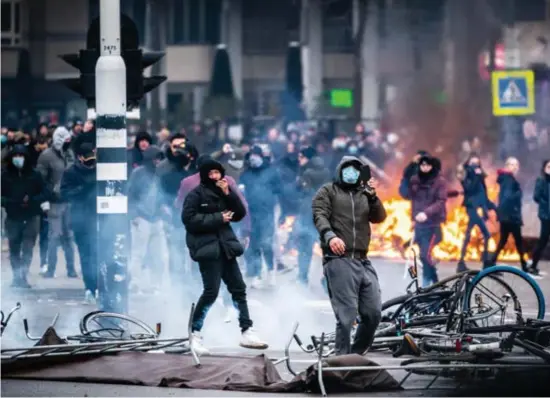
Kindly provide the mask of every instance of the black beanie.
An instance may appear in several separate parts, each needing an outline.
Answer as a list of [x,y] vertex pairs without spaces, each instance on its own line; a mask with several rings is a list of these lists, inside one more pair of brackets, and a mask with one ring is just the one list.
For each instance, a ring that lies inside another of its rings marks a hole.
[[308,159],[310,159],[316,156],[316,151],[313,147],[309,146],[301,148],[299,153]]

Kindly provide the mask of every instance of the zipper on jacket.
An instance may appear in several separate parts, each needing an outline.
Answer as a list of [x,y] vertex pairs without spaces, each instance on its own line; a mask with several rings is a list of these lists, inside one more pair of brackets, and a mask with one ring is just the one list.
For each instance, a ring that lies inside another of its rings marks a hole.
[[355,249],[356,233],[356,225],[355,212],[355,208],[353,196],[353,194],[350,190],[350,195],[352,207],[352,216],[353,234],[353,238],[352,253],[351,256],[353,260],[354,258]]

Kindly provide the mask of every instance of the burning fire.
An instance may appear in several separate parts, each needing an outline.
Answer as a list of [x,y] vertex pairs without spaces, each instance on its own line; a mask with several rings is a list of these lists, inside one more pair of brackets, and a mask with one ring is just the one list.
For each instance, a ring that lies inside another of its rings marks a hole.
[[[383,201],[388,215],[386,220],[381,224],[373,225],[373,231],[369,253],[375,256],[394,258],[404,257],[404,253],[412,237],[412,224],[410,215],[411,207],[410,202],[402,199],[391,199]],[[437,259],[446,261],[459,259],[468,221],[465,209],[449,200],[448,207],[447,221],[442,225],[443,240],[434,249],[433,254]],[[480,261],[483,250],[483,236],[477,227],[472,230],[470,242],[467,249],[465,260]],[[488,227],[492,236],[489,242],[489,252],[496,250],[497,239],[494,235],[498,230],[498,226],[494,216],[489,216]],[[511,246],[507,245],[499,257],[500,260],[519,261],[519,256]]]
[[[412,223],[410,215],[411,205],[409,201],[401,199],[391,198],[383,201],[388,216],[382,224],[372,225],[372,232],[371,245],[369,251],[369,255],[387,258],[404,258],[406,250],[412,237]],[[438,260],[447,261],[459,259],[468,221],[466,211],[460,204],[462,198],[448,200],[447,208],[448,208],[447,220],[442,226],[442,241],[434,249],[433,254]],[[472,231],[466,254],[466,260],[475,261],[480,261],[483,250],[483,236],[476,226]],[[492,236],[489,242],[489,251],[493,252],[496,248],[498,237],[498,224],[494,214],[490,214],[487,224]],[[499,260],[510,261],[519,261],[519,256],[509,242],[499,256]],[[295,220],[294,216],[288,216],[281,228],[289,238]],[[493,186],[489,185],[489,195],[492,199],[498,191]],[[320,248],[317,243],[313,251],[318,255],[322,255]],[[288,254],[296,256],[298,252],[292,248]]]

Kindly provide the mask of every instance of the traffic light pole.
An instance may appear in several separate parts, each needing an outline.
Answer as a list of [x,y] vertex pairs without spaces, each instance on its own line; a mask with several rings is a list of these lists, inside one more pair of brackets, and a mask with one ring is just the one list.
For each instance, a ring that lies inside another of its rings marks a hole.
[[128,280],[127,261],[129,250],[129,235],[128,202],[126,194],[127,167],[126,94],[126,66],[121,53],[121,27],[120,0],[100,0],[100,56],[97,62],[95,71],[97,170],[96,174],[97,188],[97,216],[98,220],[97,231],[97,255],[98,271],[99,309],[113,312],[126,313],[128,309]]

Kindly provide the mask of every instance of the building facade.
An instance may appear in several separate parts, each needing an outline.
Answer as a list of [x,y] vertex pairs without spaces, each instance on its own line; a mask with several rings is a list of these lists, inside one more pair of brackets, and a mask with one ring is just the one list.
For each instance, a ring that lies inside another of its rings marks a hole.
[[[231,59],[235,90],[249,115],[276,115],[279,99],[284,89],[286,53],[289,43],[296,41],[301,43],[304,80],[304,96],[309,108],[313,108],[317,99],[332,88],[352,89],[354,85],[354,31],[357,27],[357,0],[158,0],[154,9],[147,0],[121,0],[121,9],[137,23],[143,49],[166,51],[160,72],[169,78],[161,87],[161,105],[173,113],[183,105],[193,110],[193,118],[200,118],[201,104],[207,93],[216,44],[226,43]],[[21,49],[28,50],[28,69],[33,81],[32,101],[37,112],[60,111],[66,117],[82,112],[82,102],[55,83],[56,79],[78,76],[78,71],[58,58],[60,54],[75,53],[86,46],[86,34],[90,21],[99,14],[99,0],[1,0],[2,14],[2,118],[16,105],[18,69],[21,75]],[[405,40],[393,40],[391,46],[381,44],[381,39],[391,34],[391,22],[379,20],[380,14],[370,9],[370,23],[365,31],[363,73],[364,117],[376,117],[379,106],[378,81],[391,79],[396,75],[406,75],[414,63]],[[520,47],[529,42],[537,43],[538,35],[550,40],[547,23],[537,31],[535,38],[528,31],[517,39]],[[370,3],[386,9],[399,0],[378,0]],[[550,6],[545,10],[548,19]]]

